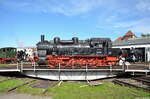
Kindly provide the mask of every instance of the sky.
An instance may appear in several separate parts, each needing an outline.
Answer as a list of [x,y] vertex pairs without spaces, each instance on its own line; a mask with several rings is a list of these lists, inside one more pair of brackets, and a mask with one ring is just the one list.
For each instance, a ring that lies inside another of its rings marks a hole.
[[143,33],[150,33],[150,0],[0,0],[0,47],[6,47],[10,46],[15,47],[36,46],[36,44],[40,39],[40,34],[44,34],[46,39],[49,40],[53,39],[56,36],[67,40],[73,37],[77,37],[82,40],[87,39],[93,37],[101,37],[101,38],[105,37],[110,38],[114,40],[119,37],[124,35],[128,30],[132,30],[138,37]]

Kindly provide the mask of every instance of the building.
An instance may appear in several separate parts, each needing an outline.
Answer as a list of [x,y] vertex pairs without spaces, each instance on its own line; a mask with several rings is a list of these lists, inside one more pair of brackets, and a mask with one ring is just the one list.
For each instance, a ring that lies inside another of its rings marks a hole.
[[123,40],[127,40],[131,38],[137,38],[137,36],[130,30],[122,37],[117,38],[116,41],[117,41],[120,40],[118,41]]
[[119,48],[123,50],[125,50],[132,51],[130,50],[134,49],[137,51],[134,53],[138,54],[136,53],[140,54],[137,56],[143,59],[142,60],[146,62],[150,62],[150,37],[138,37],[138,38],[134,35],[136,34],[131,33],[131,31],[129,31],[125,34],[126,35],[121,38],[123,39],[118,39],[114,41],[113,42],[113,48]]
[[37,53],[37,51],[35,47],[19,47],[18,46],[17,51],[22,51],[20,50],[24,51],[25,51],[25,52],[28,56],[29,58],[33,58]]

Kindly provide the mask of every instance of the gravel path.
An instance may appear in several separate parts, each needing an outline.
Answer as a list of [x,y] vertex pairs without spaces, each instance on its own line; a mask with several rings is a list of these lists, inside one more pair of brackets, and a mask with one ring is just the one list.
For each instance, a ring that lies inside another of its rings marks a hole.
[[51,97],[45,96],[34,96],[27,94],[20,94],[14,93],[8,94],[4,93],[0,93],[0,99],[53,99]]

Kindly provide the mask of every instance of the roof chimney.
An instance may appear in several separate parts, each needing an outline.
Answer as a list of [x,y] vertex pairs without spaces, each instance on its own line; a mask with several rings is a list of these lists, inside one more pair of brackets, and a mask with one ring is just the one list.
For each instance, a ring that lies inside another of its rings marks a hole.
[[44,35],[41,35],[41,42],[44,42]]

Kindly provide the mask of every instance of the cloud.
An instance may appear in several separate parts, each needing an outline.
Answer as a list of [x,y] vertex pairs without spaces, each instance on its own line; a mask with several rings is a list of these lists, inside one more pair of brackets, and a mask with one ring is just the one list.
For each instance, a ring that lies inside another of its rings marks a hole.
[[115,23],[113,26],[115,28],[130,28],[134,26],[142,23],[143,21],[143,19],[141,20],[128,21]]
[[116,2],[111,6],[111,10],[109,6],[109,10],[107,9],[103,12],[103,16],[100,16],[100,20],[97,26],[95,27],[98,29],[109,30],[113,31],[115,30],[124,31],[133,30],[134,32],[141,33],[149,33],[150,31],[150,0],[130,0],[132,1],[125,0],[121,0],[123,1],[116,0]]
[[50,13],[54,12],[52,13],[58,13],[66,15],[66,16],[77,15],[79,14],[88,12],[102,5],[103,5],[104,0],[60,0],[62,1],[58,0],[31,0],[33,1],[29,0],[2,0],[1,2],[0,0],[0,5],[1,5],[6,8],[8,7],[12,9],[15,9],[23,11],[32,12],[37,12]]
[[130,29],[136,32],[143,33],[150,33],[150,18],[144,18],[146,19],[136,20],[138,21],[127,22],[129,23],[125,22],[127,23],[121,23],[123,24],[119,26],[121,27],[119,28]]
[[[53,11],[57,13],[60,13],[68,16],[73,15],[77,15],[83,13],[85,13],[91,11],[91,10],[96,8],[96,6],[97,8],[99,4],[100,6],[100,2],[99,1],[101,0],[68,0],[67,4],[65,3],[61,4],[61,6],[55,7],[53,7]],[[58,5],[60,4],[55,4]]]
[[4,8],[15,8],[13,9],[17,8],[20,8],[28,6],[30,4],[27,2],[15,2],[8,0],[1,0],[0,3],[0,5]]
[[119,30],[124,31],[133,30],[134,32],[141,33],[150,33],[150,18],[140,18],[142,19],[134,20],[130,21],[128,20],[117,22],[113,22],[108,24],[100,25],[96,27],[97,29],[112,30],[114,31]]
[[150,0],[130,0],[132,1],[124,0],[0,0],[0,8],[10,9],[22,11],[26,12],[37,13],[45,13],[47,14],[52,13],[61,14],[66,16],[70,16],[83,15],[83,16],[88,13],[88,16],[90,13],[90,20],[93,20],[94,18],[98,18],[94,20],[96,20],[98,21],[96,27],[96,28],[103,29],[117,30],[118,29],[133,29],[137,31],[139,31],[148,32],[149,30],[150,23],[149,19],[150,13]]
[[122,29],[130,29],[137,32],[146,32],[146,33],[150,32],[150,18],[145,18],[143,19],[131,21],[128,21],[124,22],[116,23],[112,26],[115,28]]
[[132,30],[140,33],[150,33],[150,25],[140,25],[133,27]]
[[142,20],[137,24],[131,27],[132,30],[140,33],[150,33],[150,18],[146,18],[148,19],[144,19]]
[[[98,10],[101,11],[96,13],[102,13],[101,16],[104,12],[104,14],[112,13],[117,14],[126,14],[130,12],[136,13],[137,11],[135,10],[142,11],[150,11],[150,0],[132,0],[134,1],[123,0],[119,1],[121,0],[0,0],[0,7],[2,7],[8,9],[8,8],[11,9],[23,11],[28,12],[45,13],[57,13],[62,14],[68,16],[77,15],[87,13],[96,9],[99,8]],[[110,16],[112,16],[111,14]]]
[[140,11],[150,11],[150,0],[139,0],[136,6],[136,8]]
[[111,22],[117,19],[117,16],[116,15],[112,15],[105,19],[106,22]]
[[98,7],[100,12],[97,13],[101,13],[101,11],[105,11],[104,12],[109,9],[110,10],[112,11],[114,9],[119,5],[118,2],[119,0],[87,0],[1,0],[0,2],[0,6],[4,7],[2,8],[17,10],[27,12],[45,13],[55,13],[62,14],[67,16],[71,16],[76,15],[87,13],[96,9],[97,9]]

